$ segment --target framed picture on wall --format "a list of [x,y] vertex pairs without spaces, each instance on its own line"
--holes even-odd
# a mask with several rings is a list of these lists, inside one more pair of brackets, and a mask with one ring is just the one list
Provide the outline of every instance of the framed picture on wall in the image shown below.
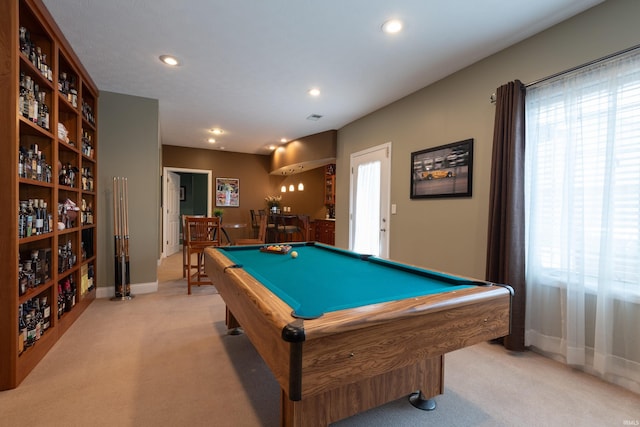
[[411,184],[410,195],[411,199],[428,198],[459,197],[471,197],[472,193],[473,145],[473,138],[411,153]]
[[233,178],[216,178],[215,197],[217,207],[239,207],[239,179]]

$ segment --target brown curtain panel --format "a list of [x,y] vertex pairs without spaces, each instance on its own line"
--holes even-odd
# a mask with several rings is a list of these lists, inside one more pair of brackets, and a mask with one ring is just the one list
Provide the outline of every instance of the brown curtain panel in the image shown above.
[[486,279],[493,282],[511,285],[515,292],[513,297],[511,333],[502,340],[506,349],[517,351],[525,350],[524,338],[526,290],[525,285],[524,165],[525,135],[525,120],[524,107],[525,87],[519,80],[498,87],[496,94],[496,108],[493,145],[487,252]]

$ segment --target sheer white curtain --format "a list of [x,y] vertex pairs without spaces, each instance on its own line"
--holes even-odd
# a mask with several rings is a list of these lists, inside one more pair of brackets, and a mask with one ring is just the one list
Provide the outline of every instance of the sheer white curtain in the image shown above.
[[640,393],[640,51],[631,52],[530,87],[526,94],[526,178],[527,272],[526,343],[569,364]]
[[355,228],[353,250],[362,254],[379,255],[380,251],[380,240],[379,236],[380,222],[380,194],[381,172],[381,163],[378,161],[361,164],[358,166],[356,188],[355,219],[353,222]]

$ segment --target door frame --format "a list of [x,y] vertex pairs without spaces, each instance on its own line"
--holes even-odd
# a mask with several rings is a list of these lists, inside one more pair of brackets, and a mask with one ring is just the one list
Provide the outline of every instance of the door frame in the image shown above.
[[211,190],[213,188],[212,179],[212,171],[210,170],[193,169],[187,168],[167,167],[163,167],[163,171],[161,179],[162,185],[162,204],[161,208],[162,224],[162,253],[161,257],[165,258],[167,253],[166,249],[167,247],[165,235],[166,235],[168,228],[168,220],[165,214],[165,200],[167,200],[167,186],[163,183],[168,172],[200,174],[207,175],[207,216],[211,216],[212,212],[213,194]]
[[381,181],[386,178],[386,182],[381,182],[380,206],[381,208],[381,220],[385,222],[385,236],[383,244],[380,251],[380,258],[389,258],[390,237],[391,233],[390,215],[391,211],[390,205],[391,183],[391,167],[392,141],[388,142],[361,150],[357,152],[351,153],[349,166],[350,176],[349,199],[349,249],[353,248],[354,227],[353,220],[354,207],[355,200],[354,195],[356,183],[354,181],[354,159],[361,156],[384,150],[386,161],[381,164]]

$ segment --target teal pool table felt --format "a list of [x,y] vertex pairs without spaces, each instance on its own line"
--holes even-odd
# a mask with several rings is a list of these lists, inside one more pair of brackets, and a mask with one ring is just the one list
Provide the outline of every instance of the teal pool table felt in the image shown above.
[[228,258],[236,264],[238,268],[242,268],[292,308],[294,316],[304,318],[316,318],[328,312],[446,292],[472,287],[484,283],[410,266],[376,257],[362,257],[355,253],[327,246],[326,245],[304,244],[292,244],[291,252],[296,251],[299,257],[293,258],[290,254],[280,254],[261,252],[257,246],[243,246],[218,248]]

